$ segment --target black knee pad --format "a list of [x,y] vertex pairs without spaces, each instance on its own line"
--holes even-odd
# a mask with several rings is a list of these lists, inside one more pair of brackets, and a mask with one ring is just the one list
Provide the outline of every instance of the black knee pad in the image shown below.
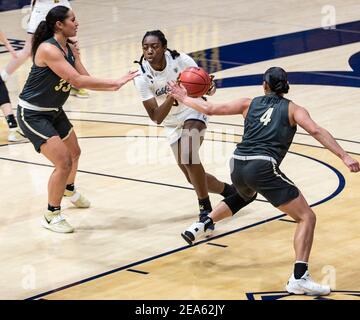
[[238,211],[252,202],[256,199],[257,195],[257,193],[255,193],[255,194],[250,200],[246,201],[237,193],[236,193],[222,200],[224,202],[225,202],[230,209],[233,215],[235,215]]

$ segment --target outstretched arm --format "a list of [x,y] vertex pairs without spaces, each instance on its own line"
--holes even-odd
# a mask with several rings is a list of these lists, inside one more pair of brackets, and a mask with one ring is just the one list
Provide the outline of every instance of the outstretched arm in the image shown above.
[[216,104],[204,100],[199,98],[192,98],[188,96],[186,90],[183,86],[178,84],[174,82],[169,82],[170,91],[170,95],[178,101],[204,114],[209,115],[226,115],[243,114],[248,108],[252,100],[248,98],[243,98],[224,103],[220,103]]
[[290,103],[290,120],[296,124],[298,124],[325,147],[341,159],[351,172],[356,172],[360,171],[359,162],[351,157],[336,141],[332,135],[325,129],[319,126],[310,116],[309,112],[304,108],[297,105],[293,103]]
[[128,82],[138,75],[138,71],[130,72],[121,78],[115,80],[94,78],[90,76],[81,74],[66,61],[62,53],[54,46],[45,43],[41,44],[36,54],[37,64],[48,66],[54,73],[75,87],[93,90],[110,91],[114,91],[119,89]]

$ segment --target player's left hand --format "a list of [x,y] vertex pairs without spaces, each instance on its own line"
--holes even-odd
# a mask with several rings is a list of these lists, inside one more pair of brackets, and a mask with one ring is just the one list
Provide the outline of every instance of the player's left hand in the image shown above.
[[172,97],[178,101],[182,102],[187,96],[187,91],[185,87],[181,84],[178,83],[174,81],[169,81],[168,84],[169,89],[170,89],[169,93]]
[[213,96],[215,94],[216,90],[216,85],[214,79],[214,75],[210,75],[211,81],[211,85],[209,89],[206,94],[206,95],[211,96]]
[[76,58],[80,57],[80,51],[78,41],[73,41],[69,42],[70,47],[75,57]]

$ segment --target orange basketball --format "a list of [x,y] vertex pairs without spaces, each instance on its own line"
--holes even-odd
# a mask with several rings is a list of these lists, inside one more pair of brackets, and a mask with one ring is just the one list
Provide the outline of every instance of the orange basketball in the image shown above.
[[203,69],[199,67],[190,67],[181,72],[179,77],[179,81],[186,89],[189,96],[194,97],[200,97],[207,93],[210,88],[212,82],[210,77],[208,73]]

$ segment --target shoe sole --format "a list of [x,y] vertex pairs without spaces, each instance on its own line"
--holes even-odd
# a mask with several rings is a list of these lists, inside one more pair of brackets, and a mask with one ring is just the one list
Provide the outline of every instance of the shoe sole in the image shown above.
[[286,286],[286,290],[289,294],[298,295],[315,296],[325,296],[330,294],[331,292],[330,290],[330,292],[325,294],[317,293],[311,293],[303,291],[291,290],[289,290]]
[[192,241],[186,234],[182,233],[181,234],[182,238],[190,245],[193,245],[193,242]]
[[90,97],[88,96],[83,96],[75,94],[70,94],[71,96],[76,97],[82,99],[86,99]]
[[65,231],[67,232],[62,231],[58,231],[54,229],[51,228],[48,223],[43,220],[42,219],[41,224],[44,228],[53,232],[60,233],[73,233],[74,231],[74,229],[73,229],[70,231]]

